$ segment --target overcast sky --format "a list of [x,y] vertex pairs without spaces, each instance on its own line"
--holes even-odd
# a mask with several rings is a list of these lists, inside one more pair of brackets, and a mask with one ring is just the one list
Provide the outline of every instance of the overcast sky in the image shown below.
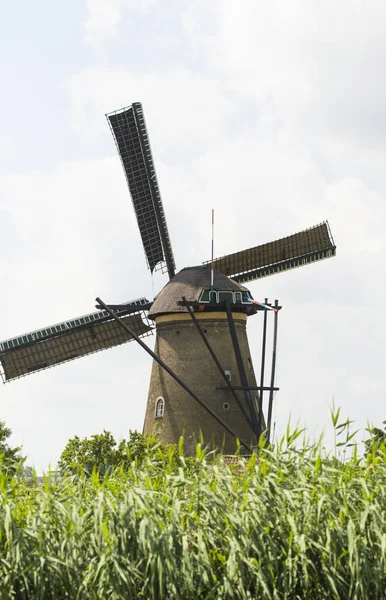
[[[0,4],[0,277],[0,340],[93,311],[96,295],[112,303],[153,295],[167,282],[164,276],[150,276],[120,162],[104,114],[140,100],[143,104],[178,270],[210,258],[211,208],[216,212],[215,254],[219,256],[291,234],[329,218],[338,257],[249,284],[254,298],[281,302],[275,417],[279,433],[289,418],[307,425],[312,436],[330,428],[329,407],[333,399],[363,432],[368,419],[378,425],[385,419],[385,330],[383,308],[385,303],[386,83],[386,4],[381,0],[284,0],[280,1],[176,0],[68,0],[64,3],[22,0]],[[108,429],[118,438],[127,436],[129,429],[142,429],[152,359],[132,343],[6,384],[0,388],[0,416],[13,430],[12,443],[22,444],[29,462],[40,470],[56,462],[68,439],[76,434],[84,437]],[[258,315],[247,324],[255,365],[259,364],[261,319]]]

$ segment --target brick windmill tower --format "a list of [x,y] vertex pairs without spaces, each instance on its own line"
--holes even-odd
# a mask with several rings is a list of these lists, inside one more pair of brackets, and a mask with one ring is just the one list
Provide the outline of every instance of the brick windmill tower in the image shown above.
[[[184,434],[186,453],[192,453],[200,434],[205,442],[228,453],[234,453],[237,437],[244,451],[250,451],[265,425],[246,330],[247,319],[260,311],[265,312],[273,307],[254,301],[251,292],[243,284],[269,275],[334,256],[336,248],[327,222],[287,237],[213,260],[211,264],[183,268],[177,274],[141,103],[135,104],[107,115],[122,163],[132,199],[149,269],[168,273],[170,280],[152,301],[142,298],[117,305],[107,305],[99,299],[97,311],[0,342],[0,372],[5,382],[96,352],[134,340],[154,357],[143,431],[150,434],[156,426],[160,439],[173,444]],[[156,336],[154,353],[142,340],[155,331]]]

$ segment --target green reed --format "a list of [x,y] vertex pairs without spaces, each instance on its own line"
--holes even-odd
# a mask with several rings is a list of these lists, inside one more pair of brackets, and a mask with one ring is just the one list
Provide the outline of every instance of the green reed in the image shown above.
[[0,473],[0,599],[158,599],[162,598],[191,599],[379,599],[386,598],[386,448],[378,447],[364,459],[358,457],[357,447],[352,445],[348,421],[341,428],[337,421],[335,426],[344,443],[339,457],[325,455],[321,440],[310,445],[299,430],[289,430],[274,448],[260,448],[259,453],[229,465],[225,459],[207,454],[198,445],[196,458],[172,460],[148,457],[142,464],[133,462],[129,468],[116,470],[102,479],[96,472],[90,477],[68,477],[56,482],[48,475],[43,485],[31,484],[18,477]]

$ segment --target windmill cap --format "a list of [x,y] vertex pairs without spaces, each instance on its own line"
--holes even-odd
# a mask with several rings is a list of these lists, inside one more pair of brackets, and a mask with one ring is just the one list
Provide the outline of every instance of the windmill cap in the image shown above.
[[[184,268],[173,277],[157,295],[148,313],[149,318],[153,319],[162,314],[179,313],[187,313],[186,307],[178,305],[184,296],[188,301],[198,301],[203,291],[210,289],[211,273],[210,265],[188,267]],[[222,291],[239,291],[250,292],[247,288],[231,279],[222,273],[214,270],[214,289]]]

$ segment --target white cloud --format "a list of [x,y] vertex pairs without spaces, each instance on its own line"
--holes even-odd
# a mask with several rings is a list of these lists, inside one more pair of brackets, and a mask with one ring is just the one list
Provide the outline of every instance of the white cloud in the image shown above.
[[144,106],[147,122],[151,124],[153,138],[161,137],[164,143],[164,148],[175,148],[179,144],[183,145],[181,150],[189,153],[194,143],[207,143],[217,136],[222,135],[224,122],[231,116],[233,108],[225,96],[218,82],[209,77],[193,75],[187,68],[177,67],[170,70],[152,73],[137,74],[125,69],[85,69],[69,79],[69,91],[72,104],[72,123],[74,131],[79,135],[106,135],[106,124],[101,116],[105,113],[140,100]]
[[90,45],[96,49],[100,49],[107,40],[116,36],[118,27],[123,17],[124,12],[129,10],[146,12],[159,1],[157,0],[87,0],[88,15],[85,24],[85,41]]
[[88,16],[85,26],[85,40],[91,45],[95,45],[104,41],[115,34],[117,26],[121,20],[122,14],[123,0],[87,0]]
[[[386,99],[386,85],[381,68],[386,56],[386,42],[383,25],[386,17],[386,5],[378,0],[362,3],[346,0],[338,6],[330,0],[319,6],[305,0],[269,3],[251,0],[243,2],[242,11],[237,4],[227,0],[218,0],[215,4],[217,13],[216,32],[209,46],[207,33],[202,33],[202,45],[211,64],[222,76],[227,85],[244,95],[248,94],[259,100],[270,96],[278,112],[298,133],[317,130],[337,134],[372,145],[382,143],[386,133],[383,107]],[[199,28],[195,27],[195,46],[200,38]],[[190,19],[196,17],[196,23],[201,22],[198,10]]]
[[[130,237],[136,236],[138,257],[142,252],[125,184],[120,172],[120,165],[116,159],[107,158],[76,163],[63,163],[49,173],[30,173],[0,177],[0,195],[2,199],[2,209],[8,217],[10,234],[1,254],[1,270],[11,280],[2,295],[1,302],[3,306],[12,305],[15,297],[22,298],[29,289],[38,289],[40,297],[31,323],[31,315],[26,312],[13,314],[13,322],[8,320],[9,334],[18,323],[21,328],[43,325],[52,319],[57,321],[93,307],[92,302],[98,290],[109,289],[114,275],[118,279],[115,283],[115,289],[126,296],[131,293],[137,298],[140,294],[128,285],[128,275],[123,281],[119,279],[119,269],[123,267],[119,258],[127,248]],[[79,290],[83,288],[90,291],[79,298]],[[132,253],[136,247],[130,244]]]

